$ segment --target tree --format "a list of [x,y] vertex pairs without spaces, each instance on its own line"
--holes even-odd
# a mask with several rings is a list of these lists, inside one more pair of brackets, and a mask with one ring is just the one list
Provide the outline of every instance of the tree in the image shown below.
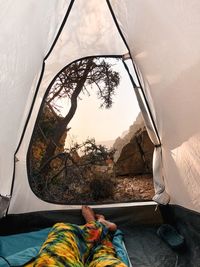
[[[45,108],[48,107],[54,115],[56,119],[54,126],[51,131],[50,135],[46,138],[47,142],[43,157],[42,158],[40,166],[43,171],[48,169],[48,163],[51,158],[55,156],[55,153],[60,144],[60,140],[65,133],[71,129],[68,126],[74,115],[77,109],[78,100],[80,97],[81,93],[90,95],[89,90],[96,89],[97,95],[100,100],[100,107],[111,108],[113,101],[113,96],[118,85],[119,85],[120,79],[119,73],[112,69],[112,64],[103,58],[88,58],[86,59],[82,59],[78,61],[73,63],[61,72],[56,78],[45,102]],[[61,111],[57,103],[60,98],[65,98],[69,99],[70,107],[68,113],[64,116],[58,116]]]

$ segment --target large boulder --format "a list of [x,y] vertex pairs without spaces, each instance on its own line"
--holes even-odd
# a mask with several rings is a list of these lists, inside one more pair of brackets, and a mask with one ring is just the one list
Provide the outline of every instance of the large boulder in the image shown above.
[[152,173],[152,161],[154,146],[150,140],[146,130],[145,128],[142,128],[134,134],[129,143],[124,146],[118,159],[116,163],[116,175],[120,176],[123,175],[136,175],[143,174]]
[[114,143],[113,146],[114,149],[116,149],[116,153],[114,155],[114,160],[117,161],[119,157],[124,146],[129,143],[132,138],[135,134],[137,132],[141,129],[144,128],[144,121],[141,112],[140,112],[137,117],[135,121],[133,123],[129,128],[127,132],[126,130],[122,135],[122,136],[117,138]]

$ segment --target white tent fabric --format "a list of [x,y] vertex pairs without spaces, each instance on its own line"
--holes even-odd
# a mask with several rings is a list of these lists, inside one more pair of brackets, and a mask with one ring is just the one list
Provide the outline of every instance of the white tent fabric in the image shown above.
[[155,194],[153,198],[153,200],[160,204],[161,204],[165,205],[169,203],[170,199],[170,197],[165,188],[162,160],[162,153],[161,144],[154,121],[152,118],[152,113],[145,98],[143,88],[148,88],[148,87],[144,85],[144,81],[141,74],[139,70],[131,59],[125,60],[125,64],[128,69],[129,74],[131,78],[133,81],[136,97],[142,113],[148,134],[153,144],[155,145],[153,157],[153,175]]
[[[0,26],[1,30],[0,51],[1,64],[0,68],[1,90],[0,105],[1,109],[0,116],[1,125],[0,140],[1,153],[0,160],[0,194],[4,196],[10,195],[14,166],[14,156],[20,141],[33,99],[43,66],[44,72],[29,121],[22,142],[16,155],[15,178],[9,213],[17,213],[40,210],[65,208],[63,206],[46,203],[35,196],[29,186],[26,167],[26,155],[32,132],[39,108],[46,89],[57,73],[68,64],[77,59],[88,56],[101,55],[122,55],[129,52],[118,31],[106,1],[86,0],[77,0],[70,6],[73,1],[55,0],[45,0],[41,1],[25,0],[18,1],[4,0],[0,2]],[[131,55],[141,72],[144,80],[143,88],[161,141],[162,157],[162,171],[164,178],[166,192],[170,195],[171,203],[179,205],[200,212],[200,166],[199,162],[200,148],[200,126],[198,122],[200,90],[198,90],[200,78],[199,72],[200,48],[200,2],[196,0],[159,1],[145,0],[111,0],[110,3],[118,22],[119,26],[130,49]],[[63,29],[52,51],[48,55],[69,7],[72,7]],[[45,58],[45,66],[42,64]]]
[[119,34],[107,5],[106,1],[100,1],[97,6],[95,0],[90,1],[78,0],[74,4],[65,25],[53,50],[45,62],[45,69],[43,77],[37,96],[35,103],[23,141],[16,156],[18,160],[16,164],[15,177],[15,183],[9,213],[15,213],[51,209],[61,209],[63,206],[47,203],[37,198],[31,190],[29,186],[26,167],[26,156],[33,129],[42,100],[48,86],[58,72],[70,63],[77,59],[93,55],[122,55],[128,52],[126,47]]
[[171,202],[193,210],[200,211],[200,166],[199,162],[200,148],[200,125],[198,121],[198,116],[200,113],[200,107],[199,103],[200,95],[199,85],[200,79],[199,71],[200,51],[200,3],[198,0],[186,1],[182,0],[174,1],[154,1],[148,0],[142,1],[138,0],[128,1],[111,0],[110,1],[123,32],[133,57],[140,69],[144,78],[148,85],[146,93],[158,131],[162,146],[163,167],[166,189],[170,196]]
[[14,155],[18,145],[25,123],[33,98],[37,82],[41,71],[43,59],[49,50],[54,39],[63,17],[67,10],[70,0],[68,3],[64,0],[59,1],[55,0],[51,1],[45,0],[40,2],[32,0],[27,1],[23,0],[19,2],[17,1],[7,0],[9,1],[1,1],[0,6],[0,26],[1,30],[0,49],[0,60],[1,64],[0,68],[1,90],[0,104],[1,110],[1,124],[0,145],[1,149],[0,162],[0,195],[9,195],[12,181],[14,162]]

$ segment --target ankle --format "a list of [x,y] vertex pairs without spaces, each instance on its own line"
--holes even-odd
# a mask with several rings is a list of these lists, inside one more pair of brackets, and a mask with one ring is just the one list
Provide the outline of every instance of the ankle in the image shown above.
[[117,229],[117,225],[114,223],[107,220],[103,218],[99,218],[98,221],[108,228],[110,231],[116,231]]

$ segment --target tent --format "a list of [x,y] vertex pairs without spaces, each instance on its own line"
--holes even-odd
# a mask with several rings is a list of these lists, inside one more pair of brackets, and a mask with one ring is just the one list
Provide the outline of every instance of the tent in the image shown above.
[[[93,56],[117,56],[121,57],[133,83],[136,95],[151,139],[155,146],[153,165],[155,192],[153,202],[97,206],[127,229],[124,230],[128,237],[126,242],[130,258],[134,266],[200,266],[199,254],[200,250],[199,234],[200,208],[200,166],[199,162],[200,140],[200,127],[197,116],[200,112],[199,97],[199,70],[198,66],[200,41],[200,3],[196,0],[189,1],[183,0],[171,1],[109,0],[105,1],[89,0],[45,0],[41,1],[27,0],[16,1],[4,0],[0,4],[0,26],[1,30],[0,51],[1,63],[0,67],[1,87],[0,108],[1,123],[0,142],[1,149],[0,164],[0,200],[1,230],[2,234],[24,231],[28,226],[34,228],[39,221],[42,227],[57,220],[62,213],[67,214],[70,221],[77,220],[79,206],[59,205],[45,202],[37,197],[30,188],[27,175],[26,157],[33,129],[42,100],[48,86],[59,71],[77,59]],[[144,228],[136,225],[147,223],[151,224],[160,223],[161,214],[164,221],[174,224],[185,237],[187,246],[186,252],[180,255],[159,243],[154,234],[155,229],[148,225]],[[142,244],[145,249],[144,257],[137,253],[143,249],[138,244]],[[154,213],[156,203],[158,203],[160,212]],[[138,240],[137,244],[132,239]]]

